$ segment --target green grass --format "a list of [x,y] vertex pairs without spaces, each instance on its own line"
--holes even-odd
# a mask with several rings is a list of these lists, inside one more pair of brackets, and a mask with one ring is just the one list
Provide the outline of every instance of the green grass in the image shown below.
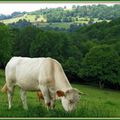
[[[35,92],[28,92],[27,97],[28,104],[29,110],[27,111],[23,110],[21,102],[19,95],[19,89],[18,87],[16,88],[13,100],[13,105],[11,110],[8,110],[7,95],[0,92],[0,117],[120,117],[120,91],[107,90],[105,89],[101,90],[101,89],[85,85],[76,84],[72,84],[72,86],[77,88],[83,92],[84,92],[88,95],[85,95],[81,96],[81,99],[77,107],[76,111],[69,113],[64,111],[64,109],[63,109],[60,101],[58,100],[56,103],[56,108],[53,110],[49,110],[48,112],[46,108],[44,105],[43,101],[39,102],[38,100]],[[5,82],[4,74],[4,71],[0,70],[0,87],[1,89]]]
[[64,22],[60,23],[52,23],[51,27],[56,27],[68,29],[73,22]]
[[37,15],[38,18],[36,20],[36,15],[32,15],[26,14],[25,15],[18,17],[8,19],[2,20],[0,20],[0,22],[3,22],[4,24],[8,24],[12,23],[17,22],[20,20],[23,20],[24,19],[31,22],[35,22],[46,21],[46,19],[42,16],[41,15]]
[[37,26],[42,27],[46,27],[47,26],[55,28],[55,27],[68,29],[73,22],[63,22],[59,23],[37,23]]

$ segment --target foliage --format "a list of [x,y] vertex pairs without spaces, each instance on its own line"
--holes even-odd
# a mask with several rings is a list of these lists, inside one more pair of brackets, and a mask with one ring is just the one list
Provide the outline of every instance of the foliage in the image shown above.
[[1,24],[0,27],[0,67],[6,66],[5,65],[8,60],[9,60],[12,54],[12,43],[13,43],[10,29],[9,28],[9,27],[3,24]]
[[29,53],[29,51],[31,44],[32,41],[36,39],[35,38],[37,33],[37,31],[40,31],[38,29],[32,26],[30,26],[20,29],[16,29],[17,31],[15,33],[16,37],[15,35],[15,40],[13,48],[14,48],[14,53],[13,54],[17,56],[30,56]]
[[115,83],[116,83],[120,84],[120,58],[118,54],[113,48],[112,46],[106,45],[100,45],[102,46],[97,46],[92,48],[86,55],[83,61],[82,66],[83,64],[83,69],[79,72],[83,75],[81,76],[90,77],[96,78],[97,81],[109,81],[114,84]]
[[31,23],[24,19],[23,20],[19,20],[19,21],[14,23],[14,22],[8,25],[12,26],[10,27],[18,28],[30,26],[33,25]]
[[[50,22],[71,22],[75,20],[79,20],[79,18],[83,17],[96,18],[104,20],[109,19],[114,19],[120,17],[120,12],[119,14],[120,8],[120,6],[118,5],[111,6],[101,5],[97,5],[85,6],[81,6],[77,5],[79,6],[73,6],[71,10],[64,8],[54,8],[48,9],[48,8],[35,11],[30,13],[31,14],[42,15],[46,16],[46,17],[49,23]],[[90,20],[90,22],[94,22],[92,21]]]
[[[26,25],[24,23],[23,27],[13,27],[2,24],[0,24],[0,67],[5,67],[6,64],[9,59],[13,56],[46,57],[51,57],[58,60],[62,65],[66,73],[72,76],[74,76],[73,82],[77,81],[81,82],[81,78],[83,82],[86,79],[88,79],[92,85],[93,81],[90,77],[94,77],[95,81],[98,82],[109,83],[113,85],[114,86],[118,85],[118,87],[113,87],[119,89],[120,83],[119,79],[120,77],[120,50],[119,45],[120,33],[119,35],[120,27],[120,18],[113,20],[110,22],[104,22],[81,26],[79,26],[79,29],[74,32],[72,32],[74,28],[76,29],[76,27],[72,27],[71,28],[71,32],[65,32],[65,31],[60,32],[53,30],[41,30],[41,29],[30,24]],[[105,87],[110,87],[110,85],[106,85]],[[23,19],[23,23],[26,22]]]

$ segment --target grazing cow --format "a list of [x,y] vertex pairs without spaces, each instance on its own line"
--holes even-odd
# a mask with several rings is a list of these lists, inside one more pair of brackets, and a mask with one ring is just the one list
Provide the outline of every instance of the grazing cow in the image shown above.
[[61,99],[63,107],[66,111],[73,111],[76,106],[79,100],[79,99],[81,92],[80,92],[76,89],[71,86],[64,72],[60,63],[54,59],[50,58],[38,58],[18,57],[14,57],[10,59],[10,60],[7,64],[5,69],[6,83],[3,88],[2,91],[7,90],[8,96],[9,110],[11,107],[12,103],[12,99],[15,85],[19,86],[20,88],[20,93],[23,106],[24,109],[28,109],[26,98],[26,91],[41,91],[41,97],[44,98],[45,104],[46,104],[48,108],[53,108],[55,99],[56,99],[56,94]]

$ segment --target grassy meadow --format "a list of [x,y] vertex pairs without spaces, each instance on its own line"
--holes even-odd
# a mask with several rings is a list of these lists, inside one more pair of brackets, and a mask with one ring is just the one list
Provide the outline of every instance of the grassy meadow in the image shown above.
[[[46,27],[48,25],[51,27],[55,28],[56,27],[60,28],[69,29],[71,24],[75,23],[80,24],[88,24],[90,20],[90,18],[88,17],[78,17],[78,18],[77,22],[75,17],[72,17],[73,21],[74,22],[58,22],[50,24],[47,20],[47,18],[46,18],[42,15],[27,14],[23,14],[25,15],[15,17],[13,18],[6,19],[4,20],[0,20],[0,22],[1,22],[7,25],[8,24],[15,23],[19,21],[20,20],[24,20],[24,19],[34,24],[35,25],[37,25],[39,27]],[[104,20],[100,20],[97,18],[93,18],[93,21],[96,22],[101,22]],[[105,20],[108,22],[111,20]]]
[[20,21],[18,20],[23,20],[24,19],[31,22],[37,22],[43,20],[41,21],[46,21],[46,19],[42,16],[41,15],[37,16],[38,18],[36,20],[36,15],[30,15],[27,14],[13,18],[2,20],[0,20],[0,22],[3,22],[4,24],[8,24],[16,22]]
[[[0,92],[0,117],[120,117],[120,91],[115,91],[107,89],[104,89],[102,90],[98,88],[85,85],[76,84],[72,84],[73,87],[75,87],[83,92],[84,92],[88,95],[85,95],[81,96],[81,99],[78,106],[76,110],[70,113],[64,111],[63,109],[60,100],[56,101],[56,106],[54,110],[49,110],[48,112],[45,106],[44,107],[43,101],[40,101],[38,100],[35,92],[28,92],[27,97],[28,104],[29,110],[27,111],[23,110],[22,105],[19,94],[19,88],[16,87],[14,96],[13,101],[13,105],[11,110],[8,110],[7,94],[4,93],[4,94]],[[0,70],[0,89],[1,89],[5,82],[4,70]]]

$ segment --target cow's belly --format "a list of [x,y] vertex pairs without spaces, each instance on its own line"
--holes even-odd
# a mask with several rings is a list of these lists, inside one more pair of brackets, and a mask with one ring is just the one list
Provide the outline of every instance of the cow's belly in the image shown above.
[[16,84],[17,85],[21,88],[27,91],[36,91],[41,90],[39,88],[39,84],[38,80],[34,79],[35,80],[31,79],[21,79],[17,81]]

